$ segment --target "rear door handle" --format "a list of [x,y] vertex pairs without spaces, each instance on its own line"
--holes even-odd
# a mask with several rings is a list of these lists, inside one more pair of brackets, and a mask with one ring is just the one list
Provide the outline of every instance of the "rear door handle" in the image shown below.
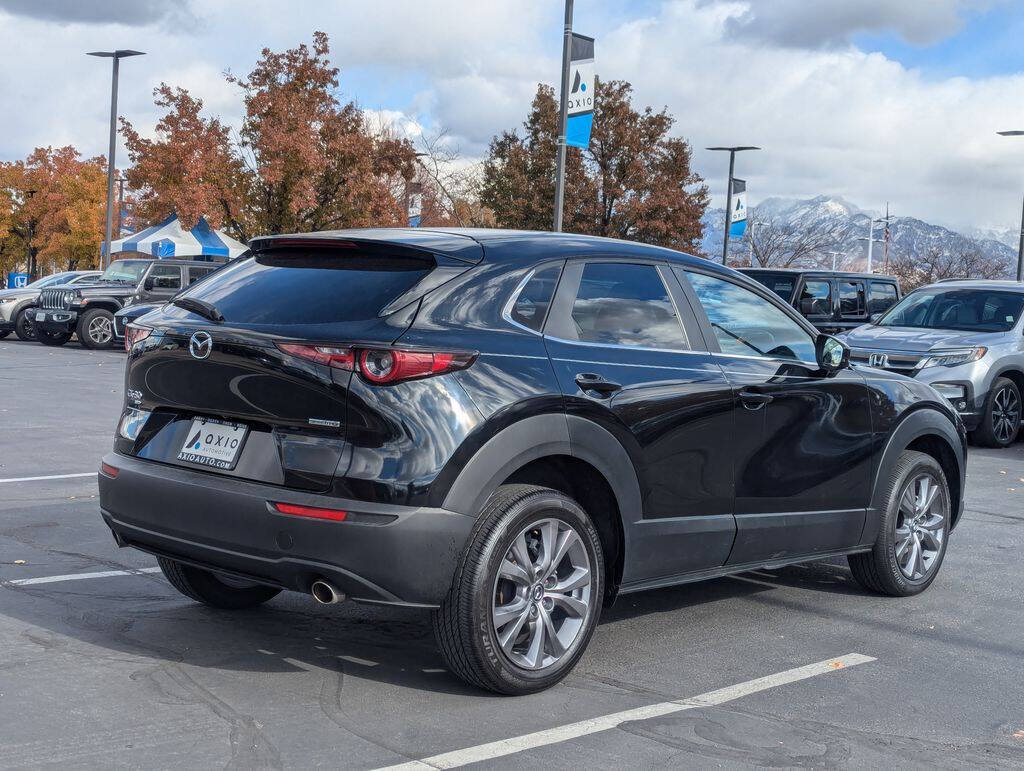
[[609,395],[621,389],[621,384],[609,381],[599,375],[592,373],[581,373],[576,375],[575,381],[582,391],[594,391],[604,395]]
[[752,410],[757,410],[774,400],[772,395],[755,391],[744,390],[739,393],[740,400],[746,408]]

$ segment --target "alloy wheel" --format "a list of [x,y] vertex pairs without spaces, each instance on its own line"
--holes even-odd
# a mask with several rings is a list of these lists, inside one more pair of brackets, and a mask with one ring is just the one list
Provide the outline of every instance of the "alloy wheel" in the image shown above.
[[932,572],[942,551],[947,515],[947,500],[937,479],[929,473],[919,473],[908,483],[901,498],[895,526],[895,557],[900,570],[905,577],[913,581],[923,580]]
[[98,345],[103,345],[111,341],[113,334],[112,321],[105,317],[100,316],[91,320],[88,326],[87,333],[91,341]]
[[1020,399],[1016,390],[1009,386],[1004,386],[996,394],[993,400],[992,417],[992,431],[996,438],[1003,444],[1008,444],[1011,440],[1020,423],[1021,417],[1021,410]]
[[565,656],[585,627],[593,611],[592,576],[589,555],[582,539],[575,529],[565,522],[551,518],[532,523],[518,534],[502,559],[495,581],[492,602],[492,623],[503,653],[514,664],[525,669],[542,670],[555,664]]

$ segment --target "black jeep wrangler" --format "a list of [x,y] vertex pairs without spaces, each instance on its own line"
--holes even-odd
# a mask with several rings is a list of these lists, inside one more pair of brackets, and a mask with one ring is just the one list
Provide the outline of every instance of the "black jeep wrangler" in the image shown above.
[[770,289],[791,305],[821,331],[831,335],[845,332],[869,322],[871,318],[886,311],[903,296],[898,281],[894,276],[877,274],[842,272],[826,270],[741,268],[741,271]]
[[153,303],[168,300],[183,288],[214,271],[224,263],[223,259],[211,262],[183,259],[130,258],[115,260],[95,282],[69,287],[58,287],[41,293],[34,320],[37,339],[45,345],[62,346],[76,333],[83,346],[94,349],[104,349],[114,346],[123,333],[115,323],[114,316],[122,308],[139,303]]

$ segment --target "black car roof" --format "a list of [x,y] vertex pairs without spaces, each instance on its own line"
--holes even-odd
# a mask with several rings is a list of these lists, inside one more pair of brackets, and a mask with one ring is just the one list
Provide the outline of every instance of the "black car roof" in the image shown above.
[[439,254],[476,263],[485,260],[501,261],[506,258],[613,256],[666,260],[689,266],[698,266],[725,274],[735,275],[735,271],[705,259],[672,249],[630,241],[578,234],[537,231],[473,228],[379,228],[340,230],[258,237],[249,243],[254,253],[279,246],[322,244],[333,242],[386,243]]

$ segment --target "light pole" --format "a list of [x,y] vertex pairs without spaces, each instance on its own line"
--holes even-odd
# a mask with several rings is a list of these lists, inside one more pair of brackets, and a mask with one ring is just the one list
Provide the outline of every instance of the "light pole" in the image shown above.
[[868,241],[867,254],[867,273],[873,273],[873,243],[884,243],[884,239],[874,239],[874,228],[875,224],[888,221],[884,218],[872,218],[869,223],[869,237],[865,238],[861,237],[856,240],[861,241]]
[[[29,276],[28,281],[30,283],[36,280],[36,276],[37,266],[32,244],[34,237],[35,220],[30,214],[28,219],[26,231],[27,231],[27,271]],[[38,191],[35,189],[29,189],[24,191],[27,198],[30,201]]]
[[710,151],[729,151],[729,171],[727,185],[727,189],[725,221],[725,231],[723,240],[722,263],[724,266],[727,261],[729,234],[732,200],[735,159],[736,152],[756,150],[760,150],[760,147],[752,146],[741,146],[721,147],[718,146],[705,148]]
[[119,64],[120,59],[132,56],[144,55],[144,52],[125,49],[119,49],[114,51],[104,52],[100,51],[90,52],[86,55],[108,58],[112,58],[112,79],[108,163],[105,238],[104,245],[101,257],[101,269],[105,269],[109,262],[113,220],[113,198],[115,159],[118,84]]
[[831,255],[832,261],[832,271],[835,272],[837,265],[837,256],[845,254],[842,251],[826,250],[825,253]]
[[[1016,281],[1021,282],[1024,275],[1024,209],[1022,209],[1022,215],[1021,228],[1019,240],[1017,269],[1016,276]],[[1008,131],[1000,131],[996,134],[1009,137],[1024,136],[1024,131],[1018,130],[1012,130]]]
[[555,208],[553,224],[554,233],[562,231],[564,196],[564,182],[567,147],[568,94],[569,88],[572,41],[573,7],[573,0],[565,0],[562,63],[556,162],[555,199]]

